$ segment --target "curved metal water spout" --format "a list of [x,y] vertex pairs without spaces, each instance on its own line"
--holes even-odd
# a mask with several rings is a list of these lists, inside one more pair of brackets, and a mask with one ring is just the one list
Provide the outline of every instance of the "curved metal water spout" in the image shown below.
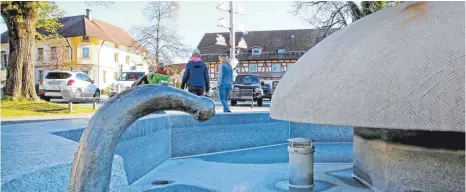
[[144,85],[133,88],[118,95],[113,98],[100,108],[91,119],[87,128],[85,129],[73,162],[68,190],[73,192],[82,191],[97,191],[101,192],[108,191],[111,177],[111,171],[114,153],[119,138],[132,123],[143,116],[159,111],[166,110],[172,110],[183,111],[192,114],[197,120],[206,120],[215,115],[215,105],[209,98],[196,96],[182,90],[161,85]]

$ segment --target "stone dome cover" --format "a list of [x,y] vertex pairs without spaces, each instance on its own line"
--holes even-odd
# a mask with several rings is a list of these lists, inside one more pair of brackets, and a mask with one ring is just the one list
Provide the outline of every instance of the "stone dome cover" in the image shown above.
[[288,71],[280,82],[274,93],[271,108],[271,118],[298,122],[365,127],[422,130],[455,131],[464,132],[465,58],[465,2],[408,2],[374,13],[343,28],[326,38],[303,55]]

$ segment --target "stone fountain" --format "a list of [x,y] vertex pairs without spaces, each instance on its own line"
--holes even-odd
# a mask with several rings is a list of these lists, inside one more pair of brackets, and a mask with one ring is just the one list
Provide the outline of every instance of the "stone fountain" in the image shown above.
[[113,158],[116,145],[119,138],[134,121],[146,115],[156,112],[166,110],[172,110],[183,111],[191,114],[197,119],[202,121],[207,120],[215,115],[215,105],[211,99],[204,97],[199,97],[182,90],[162,85],[142,85],[123,92],[113,98],[102,106],[91,119],[81,138],[78,150],[75,156],[72,167],[70,182],[68,190],[73,192],[90,191],[109,191],[109,186],[110,182]]
[[353,177],[370,187],[375,191],[465,191],[465,128],[465,99],[465,2],[409,2],[385,9],[359,20],[329,36],[302,56],[283,78],[275,91],[271,108],[272,118],[297,122],[354,126],[354,167]]

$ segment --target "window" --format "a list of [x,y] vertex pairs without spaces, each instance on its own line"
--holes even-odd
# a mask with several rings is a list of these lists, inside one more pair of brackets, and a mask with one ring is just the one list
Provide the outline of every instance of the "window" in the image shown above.
[[119,55],[120,54],[116,53],[114,55],[114,60],[117,64],[119,61]]
[[238,75],[235,80],[235,84],[260,84],[260,80],[258,76],[254,75]]
[[89,36],[83,36],[83,42],[89,42]]
[[281,63],[275,63],[273,64],[272,65],[272,72],[281,72]]
[[286,53],[285,49],[278,49],[277,52],[279,54],[285,54]]
[[57,48],[55,47],[51,47],[51,53],[50,51],[51,57],[52,60],[56,60],[58,55]]
[[89,71],[81,71],[84,73],[88,75],[89,75]]
[[249,72],[257,72],[257,64],[249,64]]
[[130,62],[130,56],[126,56],[126,64],[128,64],[129,66]]
[[66,79],[72,76],[70,73],[64,72],[49,72],[45,78],[48,79]]
[[139,79],[145,75],[144,72],[123,72],[117,80],[120,81],[133,81]]
[[85,58],[89,58],[89,48],[85,47],[87,48],[82,48],[82,57]]
[[287,63],[287,70],[289,70],[291,65],[293,64],[291,63]]
[[107,80],[106,75],[106,71],[102,71],[103,75],[103,83],[106,83],[106,78]]
[[38,48],[38,61],[43,61],[44,55],[44,53],[43,48]]
[[88,74],[81,74],[82,77],[84,81],[92,82],[92,80],[86,75]]
[[8,62],[7,57],[6,51],[2,51],[1,53],[2,59],[1,57],[2,61],[1,59],[2,65],[2,66],[0,67],[5,68],[7,67],[7,60]]
[[257,48],[253,48],[255,49],[252,49],[252,55],[260,55],[261,53],[261,49]]
[[84,81],[83,75],[79,74],[76,75],[76,76],[78,80],[80,80]]

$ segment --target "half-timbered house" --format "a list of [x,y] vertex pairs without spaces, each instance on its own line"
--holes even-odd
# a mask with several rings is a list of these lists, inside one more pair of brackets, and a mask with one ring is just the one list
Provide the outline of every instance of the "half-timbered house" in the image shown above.
[[[298,29],[296,30],[284,30],[262,31],[250,31],[245,33],[237,32],[235,35],[236,45],[242,38],[247,44],[247,49],[235,49],[235,55],[239,62],[238,74],[255,74],[259,76],[262,81],[269,83],[273,83],[275,87],[278,82],[286,72],[301,56],[322,39],[323,29]],[[202,58],[209,68],[211,82],[217,80],[218,68],[219,64],[218,55],[229,53],[229,46],[216,45],[216,39],[218,34],[223,36],[226,42],[229,42],[229,33],[206,33],[203,37],[198,46]]]

